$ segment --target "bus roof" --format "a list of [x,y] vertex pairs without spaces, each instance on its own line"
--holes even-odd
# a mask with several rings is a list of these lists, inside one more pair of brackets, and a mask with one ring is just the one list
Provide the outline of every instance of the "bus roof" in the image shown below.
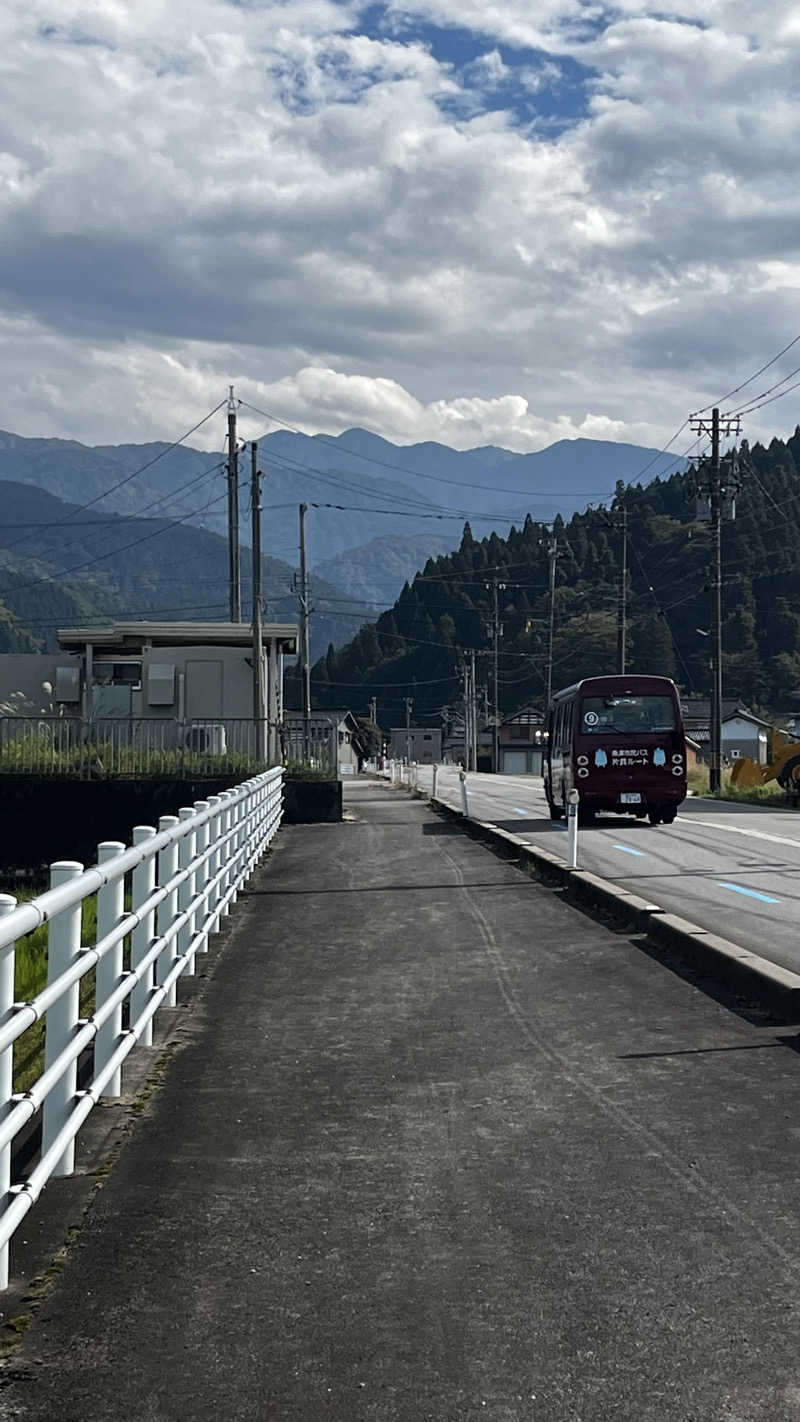
[[553,702],[573,698],[579,693],[585,695],[666,694],[678,696],[676,685],[670,678],[646,674],[616,674],[586,678],[554,694]]

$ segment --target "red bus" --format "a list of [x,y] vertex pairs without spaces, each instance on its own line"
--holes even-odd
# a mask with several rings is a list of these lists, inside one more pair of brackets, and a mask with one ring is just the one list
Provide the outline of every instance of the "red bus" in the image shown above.
[[677,689],[670,679],[658,676],[618,675],[588,678],[555,694],[548,717],[548,738],[543,773],[551,819],[562,818],[570,791],[576,787],[580,796],[580,817],[586,822],[600,810],[649,818],[651,824],[672,823],[687,791],[685,738]]

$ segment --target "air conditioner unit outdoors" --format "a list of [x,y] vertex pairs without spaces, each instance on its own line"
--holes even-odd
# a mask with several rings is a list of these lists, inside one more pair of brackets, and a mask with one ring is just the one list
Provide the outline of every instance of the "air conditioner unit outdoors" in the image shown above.
[[227,747],[225,725],[216,723],[194,723],[184,732],[184,745],[188,750],[201,753],[215,755],[222,755],[226,753]]

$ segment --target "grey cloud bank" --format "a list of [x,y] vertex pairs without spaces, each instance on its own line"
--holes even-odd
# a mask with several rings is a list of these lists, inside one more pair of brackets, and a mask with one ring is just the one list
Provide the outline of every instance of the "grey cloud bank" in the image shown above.
[[[653,7],[630,0],[609,10],[556,0],[532,7],[525,1],[429,0],[387,7],[385,36],[359,34],[358,5],[98,0],[90,9],[76,0],[7,0],[0,17],[0,324],[3,369],[0,426],[97,442],[172,436],[220,398],[231,379],[249,399],[308,431],[366,425],[394,440],[438,439],[461,448],[489,442],[524,451],[578,435],[653,444],[667,438],[686,414],[739,382],[800,330],[800,157],[796,150],[800,25],[791,4],[774,4],[762,17],[736,0],[676,4],[668,21]],[[511,110],[493,109],[492,84],[469,90],[459,117],[457,66],[434,57],[425,43],[424,23],[471,28],[486,46],[472,73],[501,74],[504,49],[528,46],[587,65],[589,112],[545,138]],[[759,414],[746,431],[751,438],[794,427],[791,398]]]

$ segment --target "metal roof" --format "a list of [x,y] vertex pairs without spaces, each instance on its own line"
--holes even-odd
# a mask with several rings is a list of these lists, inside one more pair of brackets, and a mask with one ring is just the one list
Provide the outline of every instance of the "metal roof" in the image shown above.
[[[140,620],[136,621],[120,621],[98,626],[89,625],[58,629],[58,642],[63,648],[90,645],[101,647],[110,646],[140,650],[146,642],[153,646],[203,645],[210,646],[252,646],[252,627],[250,623],[182,621],[168,622]],[[262,626],[262,641],[265,645],[273,638],[284,644],[284,650],[291,652],[297,651],[298,628],[295,624],[264,622]]]

